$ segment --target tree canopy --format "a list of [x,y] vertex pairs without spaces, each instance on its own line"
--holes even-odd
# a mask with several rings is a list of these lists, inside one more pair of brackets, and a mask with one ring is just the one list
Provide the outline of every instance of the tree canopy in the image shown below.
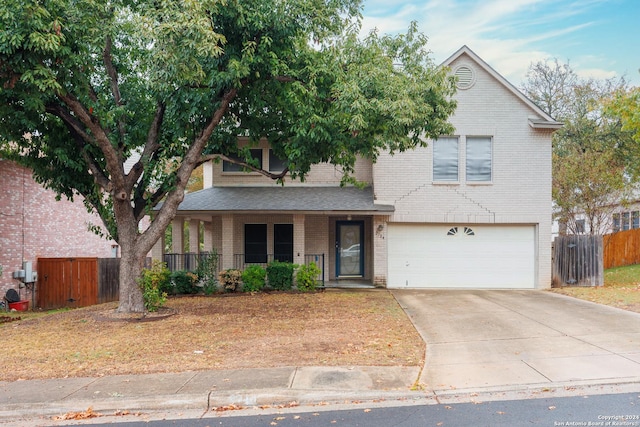
[[613,93],[626,90],[627,85],[624,79],[599,80],[579,78],[568,63],[562,64],[556,59],[552,61],[543,61],[530,65],[523,91],[546,112],[564,123],[564,127],[553,134],[553,185],[552,189],[556,219],[565,226],[568,232],[599,234],[607,232],[611,228],[612,212],[619,204],[625,204],[633,194],[635,180],[631,173],[637,154],[626,156],[624,147],[629,147],[629,134],[622,127],[618,115],[605,107]]
[[[425,144],[425,139],[454,131],[447,119],[454,110],[454,85],[446,70],[434,65],[426,47],[427,40],[413,24],[404,35],[390,36],[374,33],[359,38],[361,0],[169,0],[146,2],[123,0],[77,2],[70,0],[5,0],[0,11],[0,154],[31,168],[37,181],[67,197],[82,196],[86,205],[101,216],[105,231],[121,245],[120,311],[142,311],[142,295],[136,283],[144,258],[174,216],[194,167],[210,159],[221,158],[239,162],[274,179],[303,178],[313,164],[328,162],[342,167],[348,183],[357,155],[375,159],[380,150],[402,151]],[[237,143],[239,134],[254,142],[267,137],[276,155],[288,161],[289,169],[278,175],[260,169]],[[147,230],[139,230],[139,223],[162,200]],[[138,159],[129,171],[124,168],[126,159]]]

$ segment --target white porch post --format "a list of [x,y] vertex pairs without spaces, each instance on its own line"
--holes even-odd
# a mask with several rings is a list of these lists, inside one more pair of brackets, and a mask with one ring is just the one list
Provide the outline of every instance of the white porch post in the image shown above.
[[162,261],[163,259],[164,252],[165,238],[163,233],[163,236],[159,239],[158,240],[153,247],[151,252],[151,256],[153,261]]
[[385,216],[373,216],[372,224],[373,228],[372,232],[373,238],[373,284],[378,287],[387,287],[387,245],[386,241],[387,229],[387,222],[389,217]]
[[304,264],[305,260],[305,215],[298,214],[294,214],[293,217],[293,262],[300,265]]
[[234,267],[234,241],[233,243],[234,234],[233,236],[234,224],[233,215],[221,215],[222,224],[221,228],[222,236],[222,269],[229,269]]
[[210,220],[204,222],[204,229],[203,244],[205,252],[211,252],[213,249],[213,223],[212,219],[208,219]]
[[172,252],[180,254],[184,253],[184,218],[175,218],[172,222]]
[[189,222],[189,226],[188,230],[189,236],[189,252],[194,253],[199,253],[199,228],[200,220],[190,219]]

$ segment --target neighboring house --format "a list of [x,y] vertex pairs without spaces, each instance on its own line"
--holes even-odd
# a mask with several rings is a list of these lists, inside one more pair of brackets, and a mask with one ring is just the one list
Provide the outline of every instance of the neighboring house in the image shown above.
[[612,215],[611,225],[611,229],[609,232],[625,231],[640,228],[640,202],[636,201],[636,202],[628,205],[616,207],[615,211]]
[[622,201],[613,202],[609,205],[603,206],[598,209],[591,220],[583,213],[576,213],[572,219],[570,224],[563,224],[556,220],[554,220],[552,227],[553,238],[559,235],[588,234],[603,235],[640,228],[640,191],[636,189],[630,191],[630,195]]
[[[552,119],[468,48],[464,46],[443,63],[458,77],[457,110],[450,120],[457,132],[431,141],[427,147],[394,155],[381,154],[375,164],[361,158],[356,165],[356,178],[367,184],[366,188],[340,187],[341,171],[328,164],[315,166],[304,183],[289,181],[283,187],[258,174],[238,171],[232,164],[214,163],[205,166],[204,190],[186,195],[173,224],[173,252],[181,252],[183,221],[189,221],[191,252],[198,252],[201,240],[205,251],[215,250],[221,254],[221,268],[243,268],[250,263],[263,263],[274,258],[301,263],[323,260],[324,280],[335,281],[359,279],[372,285],[393,288],[548,288],[551,278],[551,134],[562,125]],[[282,162],[273,156],[265,140],[253,152],[267,170],[282,170]],[[153,253],[158,258],[163,245],[160,241]]]
[[[99,216],[89,214],[79,197],[74,203],[63,199],[57,202],[55,192],[45,189],[33,180],[31,171],[10,161],[0,159],[0,263],[3,267],[3,273],[0,277],[0,298],[11,288],[17,288],[21,283],[11,277],[14,271],[21,269],[23,261],[32,262],[33,270],[37,272],[37,259],[44,257],[112,257],[117,255],[118,248],[115,242],[106,240],[87,230],[89,224],[102,225]],[[20,296],[29,298],[23,288]]]

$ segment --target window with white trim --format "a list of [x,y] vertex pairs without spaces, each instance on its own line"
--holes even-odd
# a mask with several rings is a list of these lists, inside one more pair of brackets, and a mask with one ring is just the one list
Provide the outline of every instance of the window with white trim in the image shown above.
[[[235,163],[229,162],[225,160],[223,163],[223,172],[240,172],[248,170],[242,166]],[[262,149],[250,149],[250,154],[252,159],[256,160],[258,163],[258,167],[261,168],[263,167],[262,156]],[[234,155],[229,156],[229,157],[237,160],[244,161],[244,158]]]
[[627,211],[625,212],[619,212],[613,214],[613,225],[612,223],[613,232],[623,231],[640,228],[640,211]]
[[433,181],[444,182],[456,182],[459,180],[458,175],[458,164],[459,160],[458,147],[458,137],[441,137],[434,141],[433,142]]
[[466,181],[471,182],[492,182],[492,137],[466,137]]

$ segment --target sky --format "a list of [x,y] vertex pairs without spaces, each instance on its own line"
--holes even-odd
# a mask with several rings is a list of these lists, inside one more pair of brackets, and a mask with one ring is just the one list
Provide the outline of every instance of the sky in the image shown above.
[[640,85],[640,0],[364,0],[363,31],[367,33],[375,27],[382,33],[394,34],[406,32],[411,21],[417,21],[419,30],[429,38],[428,46],[436,63],[441,63],[465,44],[506,79],[518,87],[525,81],[527,70],[531,63],[557,58],[560,63],[568,63],[580,77],[601,79],[625,77],[634,87]]

